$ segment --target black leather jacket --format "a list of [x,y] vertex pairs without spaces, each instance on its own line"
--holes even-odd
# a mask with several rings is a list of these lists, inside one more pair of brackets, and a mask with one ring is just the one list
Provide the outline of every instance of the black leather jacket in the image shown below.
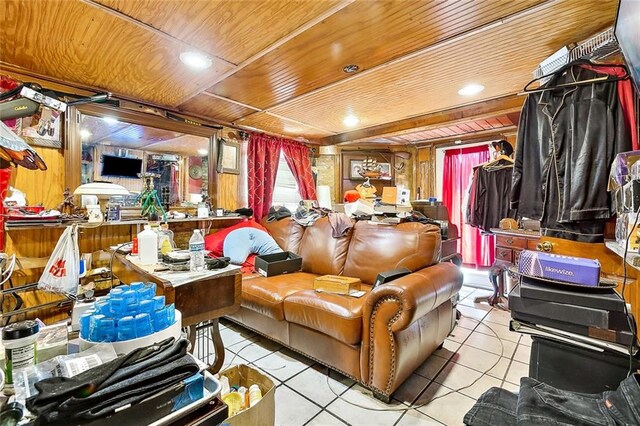
[[[610,218],[610,199],[607,189],[608,176],[612,161],[617,153],[630,150],[631,144],[623,113],[618,100],[616,82],[606,82],[561,88],[530,94],[525,101],[519,124],[511,196],[512,207],[518,209],[519,216],[541,220],[543,227],[552,227],[556,224]],[[545,87],[556,87],[563,84],[595,78],[602,75],[574,64],[547,83]]]

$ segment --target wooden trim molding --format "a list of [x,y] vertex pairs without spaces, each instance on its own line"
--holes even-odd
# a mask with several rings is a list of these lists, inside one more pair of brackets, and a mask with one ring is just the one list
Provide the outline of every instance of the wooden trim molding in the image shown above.
[[429,130],[446,125],[450,126],[462,122],[487,118],[520,111],[525,99],[516,95],[508,96],[475,103],[442,111],[418,116],[367,128],[357,130],[323,138],[317,141],[323,145],[329,145],[378,137],[386,137],[398,135],[405,133]]

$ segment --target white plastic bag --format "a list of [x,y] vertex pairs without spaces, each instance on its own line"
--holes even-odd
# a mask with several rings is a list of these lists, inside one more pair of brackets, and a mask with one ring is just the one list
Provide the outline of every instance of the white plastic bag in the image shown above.
[[79,279],[79,253],[77,231],[76,226],[73,225],[66,228],[58,241],[52,254],[38,283],[38,288],[48,291],[74,296],[77,294]]

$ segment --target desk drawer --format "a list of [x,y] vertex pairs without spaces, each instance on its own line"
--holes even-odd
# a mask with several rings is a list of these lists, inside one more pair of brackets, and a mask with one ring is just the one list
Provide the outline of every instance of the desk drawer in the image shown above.
[[496,260],[505,261],[511,263],[513,260],[513,252],[511,249],[499,247],[496,247],[495,252],[495,258]]
[[519,249],[523,249],[527,247],[527,238],[514,236],[510,236],[498,235],[497,237],[496,246],[501,247]]

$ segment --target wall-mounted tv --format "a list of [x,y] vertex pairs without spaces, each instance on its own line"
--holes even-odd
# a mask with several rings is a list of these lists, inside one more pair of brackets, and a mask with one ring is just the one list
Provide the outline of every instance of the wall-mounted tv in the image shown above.
[[102,176],[137,178],[139,173],[142,171],[142,159],[134,158],[121,157],[103,154],[102,157]]
[[640,93],[640,1],[636,0],[620,0],[619,4],[614,33],[627,64],[632,79],[638,92]]

